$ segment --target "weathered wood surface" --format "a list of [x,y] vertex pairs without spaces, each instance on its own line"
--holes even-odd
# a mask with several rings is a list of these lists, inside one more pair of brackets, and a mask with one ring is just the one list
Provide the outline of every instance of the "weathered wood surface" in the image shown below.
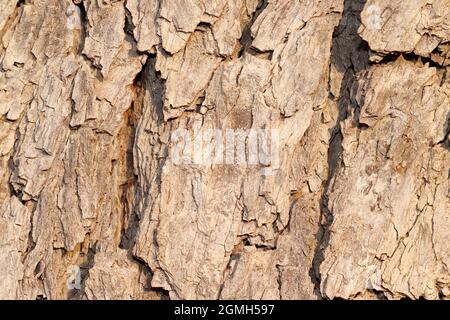
[[[450,298],[449,114],[450,106],[450,0],[79,0],[0,0],[0,271],[0,298],[7,299],[310,299]],[[280,141],[277,161],[258,165],[177,163],[170,157],[175,147],[171,138],[177,130],[201,134],[211,130],[276,130]]]

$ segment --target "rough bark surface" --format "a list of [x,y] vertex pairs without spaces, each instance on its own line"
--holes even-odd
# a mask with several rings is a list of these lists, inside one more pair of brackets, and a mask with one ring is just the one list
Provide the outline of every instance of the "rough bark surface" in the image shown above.
[[[450,299],[450,133],[450,0],[0,0],[0,270],[0,299],[351,299]],[[271,162],[258,165],[179,165],[169,156],[175,147],[170,137],[178,130],[204,133],[211,129],[230,130],[275,129],[279,135],[278,166]],[[265,176],[261,170],[273,170]]]

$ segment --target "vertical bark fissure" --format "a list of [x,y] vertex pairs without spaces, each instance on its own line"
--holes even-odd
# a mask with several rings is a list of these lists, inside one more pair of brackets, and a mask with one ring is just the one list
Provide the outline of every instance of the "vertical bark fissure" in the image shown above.
[[[330,95],[337,103],[338,109],[338,116],[336,124],[331,130],[331,137],[329,142],[328,155],[328,177],[325,184],[320,201],[320,223],[319,230],[316,237],[317,241],[311,268],[309,273],[312,281],[315,285],[315,294],[320,298],[324,298],[320,290],[321,280],[320,267],[324,259],[324,251],[329,244],[330,236],[330,228],[333,222],[333,213],[330,209],[329,204],[328,194],[333,185],[333,179],[338,168],[342,165],[341,155],[343,150],[342,145],[341,122],[348,118],[350,114],[351,108],[355,108],[355,100],[353,95],[358,85],[357,75],[369,66],[369,51],[367,43],[362,39],[358,33],[358,29],[361,24],[361,19],[360,15],[364,7],[367,0],[360,0],[356,2],[353,0],[345,0],[341,20],[333,35],[333,44],[331,48],[331,63],[343,76],[339,93],[339,97],[334,97]],[[354,41],[348,47],[345,42],[349,37]],[[356,109],[354,114],[357,115],[358,111]],[[355,66],[354,61],[358,61]]]

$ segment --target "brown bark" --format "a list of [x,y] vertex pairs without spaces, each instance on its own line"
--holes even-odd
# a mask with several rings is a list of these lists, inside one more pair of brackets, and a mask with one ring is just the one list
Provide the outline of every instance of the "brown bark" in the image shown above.
[[[450,92],[450,0],[323,0],[319,1],[265,0],[0,0],[0,270],[0,299],[353,299],[446,298],[450,296],[449,139]],[[173,139],[180,132],[192,137],[181,144]],[[188,158],[181,161],[176,156],[179,151]],[[215,147],[208,158],[208,143]]]

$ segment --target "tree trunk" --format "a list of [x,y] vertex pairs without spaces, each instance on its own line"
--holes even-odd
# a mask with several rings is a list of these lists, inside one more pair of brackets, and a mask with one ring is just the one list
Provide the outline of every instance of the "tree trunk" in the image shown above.
[[450,113],[450,0],[307,0],[0,0],[0,270],[0,299],[382,299],[417,298],[436,299],[450,297],[449,117]]

